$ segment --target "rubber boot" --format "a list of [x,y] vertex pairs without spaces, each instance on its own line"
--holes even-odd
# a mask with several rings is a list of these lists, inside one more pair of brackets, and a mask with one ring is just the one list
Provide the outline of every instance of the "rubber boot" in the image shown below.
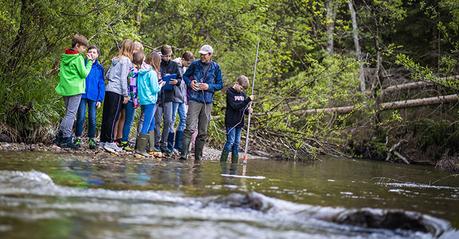
[[178,150],[180,152],[181,152],[183,147],[183,143],[184,131],[176,131],[175,138],[175,143],[174,148]]
[[224,150],[223,150],[220,157],[220,162],[227,162],[228,157],[229,153],[228,151]]
[[231,163],[233,164],[237,164],[238,162],[239,155],[238,152],[232,152],[231,157]]
[[135,154],[142,156],[147,157],[151,156],[146,152],[146,146],[148,139],[148,135],[142,135],[142,134],[137,137],[136,146]]
[[149,153],[152,152],[156,152],[155,147],[155,142],[154,144],[155,139],[154,135],[154,131],[150,131],[148,134],[148,141],[147,139],[148,143],[147,150]]
[[205,143],[205,141],[197,140],[195,143],[195,161],[201,161],[202,159],[203,151]]
[[172,152],[174,148],[174,144],[175,134],[174,132],[169,132],[168,136],[167,149]]
[[189,148],[191,141],[191,137],[186,137],[188,136],[184,135],[182,143],[182,147],[183,146],[181,151],[180,160],[187,160],[187,159],[189,152]]
[[221,173],[222,174],[228,174],[228,172],[227,163],[222,161],[220,161]]
[[230,167],[229,174],[232,175],[237,175],[237,169],[238,165],[237,161],[236,163],[231,162]]

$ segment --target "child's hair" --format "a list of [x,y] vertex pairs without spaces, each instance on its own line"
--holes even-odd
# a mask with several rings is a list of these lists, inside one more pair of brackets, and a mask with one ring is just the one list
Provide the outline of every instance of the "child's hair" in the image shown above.
[[92,45],[88,47],[88,51],[94,49],[97,51],[98,55],[100,55],[100,50],[97,46],[93,45]]
[[164,55],[168,55],[172,53],[172,47],[169,45],[163,45],[161,48],[161,54]]
[[88,41],[86,37],[84,36],[79,34],[75,34],[72,39],[72,47],[73,49],[76,45],[77,44],[82,45],[87,47],[88,45]]
[[132,60],[132,56],[134,47],[133,41],[129,39],[125,39],[121,44],[118,55],[119,57],[124,56],[128,57],[131,61]]
[[133,44],[134,44],[133,47],[134,50],[143,51],[144,51],[144,46],[142,45],[143,44],[137,41],[134,41]]
[[195,58],[192,52],[188,51],[186,51],[182,56],[183,60],[187,61],[191,61],[195,59]]
[[160,70],[161,56],[157,51],[153,51],[153,52],[149,54],[146,60],[146,63],[152,66],[156,72],[157,71],[159,74]]
[[144,60],[145,56],[143,51],[139,51],[133,54],[133,56],[132,63],[138,66],[141,66]]
[[249,82],[248,77],[247,77],[244,75],[240,75],[237,79],[237,83],[243,87],[245,89],[249,88],[248,87]]

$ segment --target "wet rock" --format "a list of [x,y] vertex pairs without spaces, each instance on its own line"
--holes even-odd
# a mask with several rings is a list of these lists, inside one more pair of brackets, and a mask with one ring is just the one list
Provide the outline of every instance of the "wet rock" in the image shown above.
[[435,236],[439,236],[449,228],[449,224],[443,221],[420,213],[403,211],[404,210],[389,210],[367,209],[360,209],[356,210],[347,210],[337,214],[332,221],[336,223],[357,226],[367,228],[398,230],[398,229],[403,230],[418,232],[430,233]]
[[4,134],[0,134],[0,142],[4,142],[11,143],[12,141],[12,140],[8,135]]
[[213,202],[217,203],[222,204],[232,208],[245,208],[259,211],[266,212],[270,210],[273,206],[272,204],[265,200],[263,196],[257,193],[251,192],[252,193],[240,194],[236,193],[228,195],[228,196],[218,198]]

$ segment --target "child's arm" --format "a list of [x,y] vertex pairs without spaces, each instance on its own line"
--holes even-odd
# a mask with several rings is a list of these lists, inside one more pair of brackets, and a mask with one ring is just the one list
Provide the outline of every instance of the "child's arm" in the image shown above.
[[131,65],[129,60],[127,57],[122,60],[121,60],[119,64],[123,64],[121,66],[121,74],[120,78],[121,82],[121,92],[122,94],[125,98],[128,97],[128,93],[127,86],[128,75],[130,71],[130,65]]
[[102,102],[103,102],[105,94],[105,88],[104,75],[104,71],[103,67],[101,67],[100,72],[101,73],[99,77],[98,84],[98,93],[97,102],[101,103]]
[[154,94],[158,93],[160,91],[160,87],[158,83],[158,79],[157,74],[151,71],[149,74],[150,74],[150,78],[149,76],[150,81],[150,85],[151,89]]
[[79,76],[84,79],[87,77],[91,70],[93,62],[91,59],[88,59],[86,65],[85,62],[84,57],[80,55],[79,58],[80,59],[78,64],[76,64],[76,66]]
[[234,95],[229,89],[227,92],[227,106],[235,110],[239,110],[242,109],[248,105],[246,104],[249,104],[252,98],[246,97],[244,101],[237,101],[234,99]]

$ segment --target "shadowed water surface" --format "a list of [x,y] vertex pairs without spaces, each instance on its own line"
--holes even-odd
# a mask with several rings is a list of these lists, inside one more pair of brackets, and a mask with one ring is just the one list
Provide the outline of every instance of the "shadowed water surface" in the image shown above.
[[[351,209],[371,208],[378,209],[400,209],[422,213],[444,232],[441,238],[459,238],[459,234],[455,230],[459,225],[459,177],[447,174],[428,167],[398,165],[379,162],[327,159],[313,163],[300,163],[252,160],[245,169],[242,165],[221,165],[216,161],[205,161],[201,163],[186,162],[106,158],[96,159],[83,156],[62,155],[39,153],[0,153],[0,238],[233,238],[432,238],[433,234],[400,230],[371,229],[330,222],[328,218]],[[255,196],[262,206],[255,208],[234,206],[233,197],[248,192],[256,192]],[[256,179],[222,177],[220,173],[251,176],[263,176]]]

